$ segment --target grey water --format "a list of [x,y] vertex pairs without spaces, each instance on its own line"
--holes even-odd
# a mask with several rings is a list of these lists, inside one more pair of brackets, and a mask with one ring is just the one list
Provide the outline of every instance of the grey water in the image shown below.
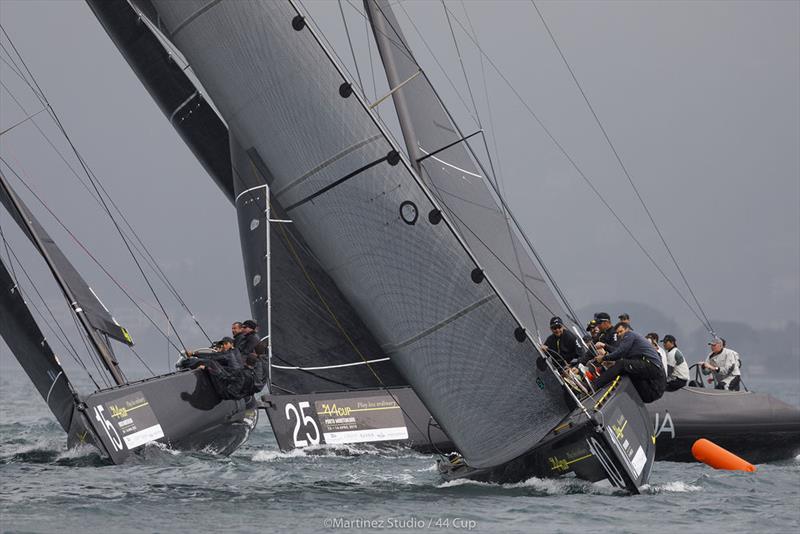
[[[125,466],[110,465],[91,449],[67,450],[65,436],[22,371],[12,363],[1,368],[0,387],[0,527],[3,532],[79,533],[220,532],[374,532],[380,530],[414,532],[573,532],[577,531],[788,532],[800,529],[800,457],[776,463],[759,465],[756,474],[716,471],[701,464],[656,462],[646,493],[631,497],[606,485],[570,480],[531,479],[523,483],[498,486],[468,482],[442,483],[435,470],[435,457],[403,449],[322,448],[284,453],[278,451],[267,420],[263,415],[249,441],[229,458],[177,452],[153,445]],[[796,405],[800,399],[800,385],[796,377],[789,379],[752,381],[751,388],[769,392]]]

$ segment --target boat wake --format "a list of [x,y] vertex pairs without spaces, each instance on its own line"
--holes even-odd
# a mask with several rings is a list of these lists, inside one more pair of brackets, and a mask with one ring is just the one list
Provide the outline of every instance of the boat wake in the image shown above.
[[378,447],[361,444],[357,446],[348,444],[340,445],[323,444],[284,452],[272,450],[260,450],[253,455],[252,462],[269,462],[288,459],[321,457],[332,458],[354,458],[367,456],[398,459],[399,458],[429,459],[430,456],[418,453],[406,447]]
[[681,481],[674,481],[661,484],[646,485],[642,487],[642,491],[647,494],[653,495],[665,493],[686,493],[702,491],[702,487],[694,484]]
[[522,493],[528,495],[542,496],[584,494],[603,495],[628,495],[628,492],[603,483],[593,483],[574,478],[564,479],[545,479],[534,477],[522,482],[505,484],[495,484],[465,479],[452,480],[436,485],[440,489],[451,489],[455,488],[489,490],[493,492],[501,492],[508,491],[514,493]]

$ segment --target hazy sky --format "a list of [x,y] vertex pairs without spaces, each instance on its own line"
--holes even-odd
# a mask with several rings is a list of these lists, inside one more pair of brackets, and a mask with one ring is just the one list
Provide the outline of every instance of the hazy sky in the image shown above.
[[[603,2],[538,2],[537,3],[711,320],[744,320],[761,327],[800,320],[800,2]],[[82,153],[214,338],[225,334],[231,321],[249,316],[234,210],[176,135],[83,2],[0,0],[0,21],[12,38]],[[503,81],[485,61],[486,82],[499,155],[496,159],[507,200],[575,308],[617,301],[646,301],[690,329],[699,324],[605,209]],[[485,130],[490,128],[479,54],[458,24],[474,24],[480,46],[675,281],[680,281],[530,2],[447,2]],[[155,304],[145,285],[138,281],[111,227],[30,122],[0,137],[0,149],[83,241],[149,305]],[[440,2],[402,2],[465,102],[470,99]],[[418,58],[467,133],[477,126],[416,33],[403,9],[394,7]],[[337,3],[308,3],[308,7],[350,70],[354,71]],[[84,258],[75,258],[107,305],[122,322],[144,328],[120,293]],[[364,19],[352,8],[361,2],[343,3],[369,97],[374,97],[365,44]],[[0,64],[2,79],[31,114],[42,108],[5,64]],[[4,88],[0,90],[0,132],[25,117]],[[45,113],[35,119],[54,141],[58,138]],[[185,330],[189,344],[204,340],[197,331]],[[156,343],[162,361],[168,358],[164,341]],[[182,325],[191,321],[170,304]],[[378,97],[386,86],[376,71]],[[3,212],[0,221],[5,229],[10,220]],[[69,240],[54,229],[55,238]]]

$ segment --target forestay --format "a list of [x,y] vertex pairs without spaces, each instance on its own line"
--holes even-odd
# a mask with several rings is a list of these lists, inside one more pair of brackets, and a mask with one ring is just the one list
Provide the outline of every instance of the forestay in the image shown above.
[[439,208],[412,173],[357,94],[352,93],[310,29],[299,20],[293,5],[281,2],[156,2],[155,6],[171,38],[187,58],[244,151],[255,150],[273,174],[269,189],[304,237],[311,252],[351,305],[473,467],[500,465],[532,448],[568,411],[563,401],[563,390],[551,374],[536,370],[537,351],[529,339],[519,343],[513,334],[520,324],[487,280],[471,276],[477,265],[446,220],[429,219],[427,214]]

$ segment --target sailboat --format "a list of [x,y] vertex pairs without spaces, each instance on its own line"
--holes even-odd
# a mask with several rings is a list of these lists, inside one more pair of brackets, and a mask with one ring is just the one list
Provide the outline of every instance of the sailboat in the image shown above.
[[[539,351],[540,333],[553,314],[571,318],[564,301],[466,141],[407,48],[387,2],[366,3],[385,66],[406,145],[402,148],[373,109],[385,99],[369,103],[296,2],[168,2],[144,0],[108,2],[88,0],[90,7],[156,101],[215,180],[236,205],[251,306],[266,334],[271,362],[270,394],[265,397],[267,411],[279,442],[288,436],[293,446],[413,440],[436,447],[436,439],[449,439],[461,454],[439,462],[442,477],[503,482],[570,474],[591,480],[606,480],[635,493],[648,481],[654,455],[649,416],[628,379],[622,378],[603,391],[576,394],[551,359]],[[197,84],[172,60],[163,43],[186,57]]]
[[[253,397],[239,400],[224,400],[219,397],[207,374],[201,371],[175,372],[142,380],[129,381],[114,353],[112,340],[130,346],[134,344],[130,333],[114,319],[95,293],[15,191],[4,172],[0,172],[0,202],[43,259],[67,302],[91,357],[97,359],[112,384],[87,395],[74,386],[32,313],[12,264],[0,258],[0,334],[68,436],[68,447],[84,445],[95,447],[114,464],[123,463],[148,443],[159,442],[178,450],[202,451],[224,455],[230,454],[246,440],[257,421],[256,401]],[[7,253],[9,245],[3,233],[3,240]]]

